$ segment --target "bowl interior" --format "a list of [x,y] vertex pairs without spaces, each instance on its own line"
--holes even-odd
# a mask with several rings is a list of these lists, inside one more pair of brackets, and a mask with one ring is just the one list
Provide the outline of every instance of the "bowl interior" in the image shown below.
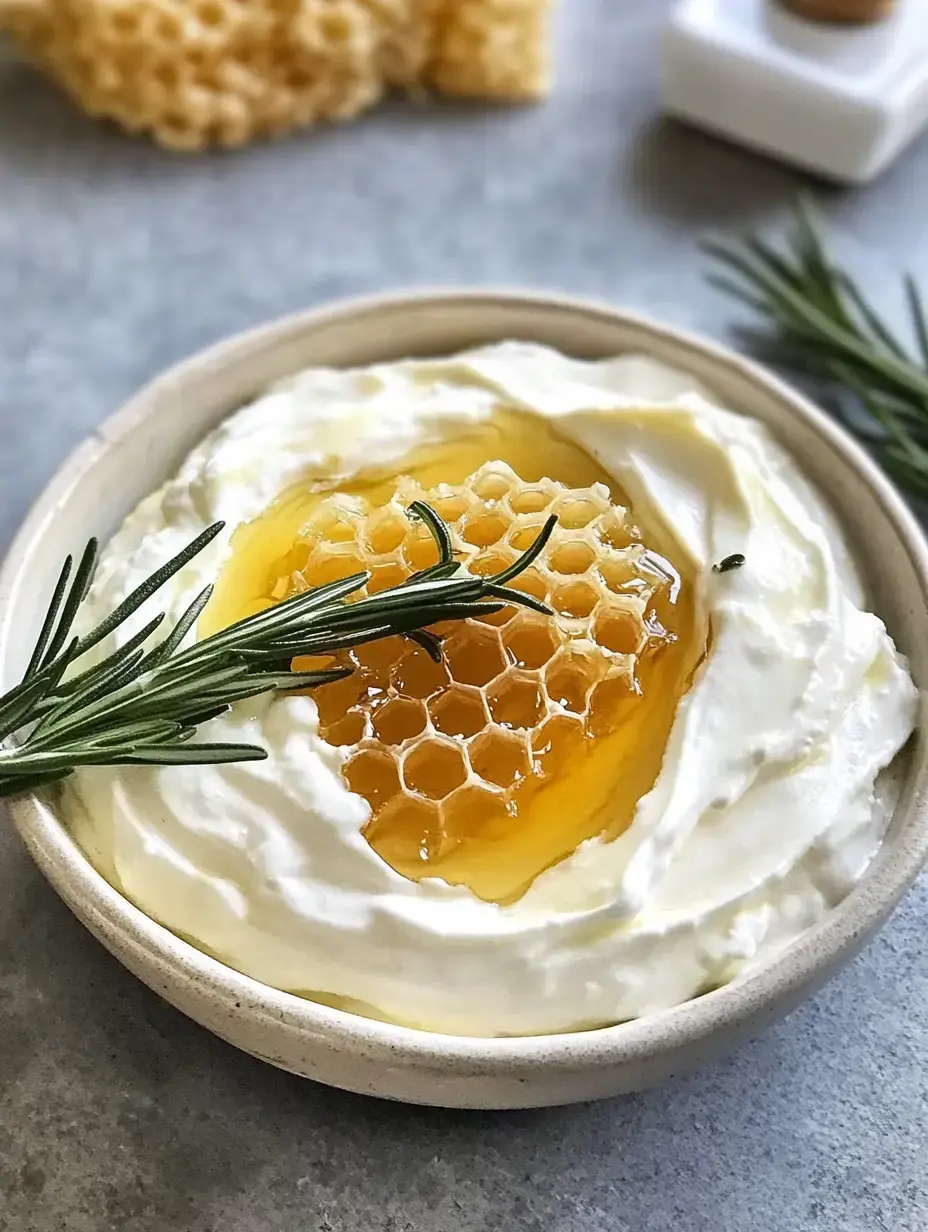
[[54,501],[40,501],[22,531],[0,577],[0,683],[4,689],[16,681],[31,651],[34,618],[47,598],[65,552],[80,551],[91,533],[105,541],[143,496],[161,486],[205,433],[276,380],[309,365],[347,366],[421,355],[444,354],[504,338],[538,341],[579,357],[596,358],[639,350],[691,372],[726,404],[767,423],[834,507],[867,578],[875,607],[910,660],[918,684],[928,679],[922,564],[898,530],[901,517],[909,536],[919,535],[912,519],[861,449],[825,417],[800,398],[729,353],[628,314],[571,302],[477,294],[370,300],[327,313],[306,313],[256,330],[202,352],[155,380],[77,449],[53,481]]
[[[421,355],[451,353],[481,343],[513,338],[542,342],[583,358],[641,351],[691,372],[727,405],[766,422],[835,509],[868,580],[875,608],[910,661],[914,679],[923,690],[928,682],[928,567],[924,542],[907,508],[863,452],[823,414],[772,378],[724,350],[625,313],[575,301],[518,295],[450,293],[373,299],[287,319],[223,343],[181,364],[145,388],[71,456],[27,519],[0,575],[0,685],[8,689],[22,673],[64,554],[80,550],[91,533],[105,540],[143,496],[157,488],[209,429],[272,382],[310,364],[342,366]],[[826,924],[802,941],[806,956],[802,969],[772,968],[754,995],[772,996],[778,983],[804,981],[849,943],[849,931],[866,932],[888,912],[916,872],[928,845],[923,814],[926,753],[924,737],[918,734],[909,764],[906,787],[882,852],[851,901],[841,907],[847,925]],[[80,870],[87,863],[49,809],[26,802],[16,809],[19,827],[44,850],[43,866],[53,880],[56,863]],[[667,1014],[681,1016],[711,1018],[698,1002]],[[641,1030],[634,1025],[593,1034]]]

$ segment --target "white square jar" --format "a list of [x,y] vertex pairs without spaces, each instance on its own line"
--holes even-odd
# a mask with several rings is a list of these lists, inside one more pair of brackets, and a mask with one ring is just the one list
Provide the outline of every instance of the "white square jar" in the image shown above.
[[923,0],[901,0],[888,18],[872,24],[841,24],[811,21],[773,0],[680,0],[661,35],[660,88],[664,110],[678,118],[837,181],[861,183],[876,177],[928,124],[928,4]]

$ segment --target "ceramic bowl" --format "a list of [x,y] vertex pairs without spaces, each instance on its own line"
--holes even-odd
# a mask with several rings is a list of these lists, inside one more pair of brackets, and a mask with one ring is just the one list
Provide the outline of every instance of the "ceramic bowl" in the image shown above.
[[[182,363],[147,386],[72,454],[30,512],[0,575],[0,683],[7,689],[21,676],[61,558],[95,534],[106,539],[141,498],[161,484],[208,429],[275,380],[310,364],[346,365],[452,351],[505,338],[535,340],[586,358],[639,350],[690,372],[727,404],[767,423],[829,499],[842,520],[870,584],[873,605],[910,661],[918,685],[928,684],[928,547],[902,500],[859,447],[808,401],[764,371],[716,345],[609,307],[552,296],[451,291],[367,298],[286,318],[217,345]],[[39,867],[80,920],[132,972],[189,1016],[243,1050],[297,1074],[351,1090],[423,1104],[488,1108],[546,1105],[597,1098],[640,1088],[725,1052],[798,1005],[849,959],[888,916],[928,855],[926,744],[923,723],[906,762],[904,791],[881,851],[855,891],[821,923],[754,973],[681,1006],[630,1023],[588,1032],[515,1039],[456,1038],[374,1022],[272,989],[223,966],[146,917],[96,873],[51,808],[32,796],[11,803],[13,821]]]

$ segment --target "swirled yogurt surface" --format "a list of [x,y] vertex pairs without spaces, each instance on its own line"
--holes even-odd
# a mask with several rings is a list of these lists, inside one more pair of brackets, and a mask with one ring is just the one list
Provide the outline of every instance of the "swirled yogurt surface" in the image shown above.
[[[661,522],[694,570],[712,631],[710,653],[679,705],[656,785],[639,803],[631,826],[615,841],[590,840],[538,878],[518,901],[502,907],[435,878],[408,881],[380,859],[362,835],[370,807],[348,789],[340,771],[346,754],[322,741],[311,697],[261,697],[206,725],[203,738],[260,743],[269,753],[267,761],[224,766],[94,768],[75,775],[64,797],[72,829],[99,869],[147,914],[236,969],[273,986],[439,1032],[482,1035],[557,1032],[612,1023],[665,1008],[735,977],[816,922],[855,885],[877,849],[894,796],[889,766],[913,729],[917,692],[881,621],[867,611],[861,581],[835,520],[790,459],[758,423],[721,408],[691,378],[639,356],[584,363],[534,345],[510,343],[443,360],[411,361],[351,371],[310,370],[286,381],[228,419],[190,454],[177,475],[131,514],[106,549],[88,605],[87,620],[100,619],[161,563],[217,518],[228,523],[220,538],[181,572],[140,619],[161,608],[175,619],[223,564],[234,527],[260,514],[288,484],[307,474],[351,476],[367,466],[397,463],[414,447],[447,440],[505,406],[539,416],[590,455]],[[745,555],[744,567],[720,575],[711,566],[733,552]]]

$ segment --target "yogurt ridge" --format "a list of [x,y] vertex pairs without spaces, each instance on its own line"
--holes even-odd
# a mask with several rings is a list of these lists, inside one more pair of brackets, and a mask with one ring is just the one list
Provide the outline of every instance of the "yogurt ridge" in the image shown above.
[[[891,774],[882,775],[914,728],[917,692],[880,619],[865,611],[862,584],[833,515],[762,425],[721,408],[688,376],[642,356],[580,362],[533,344],[507,343],[447,359],[405,362],[349,371],[313,369],[288,379],[225,421],[190,454],[176,476],[134,510],[105,550],[84,618],[94,624],[167,558],[217,518],[227,522],[225,531],[138,614],[140,622],[162,609],[174,620],[222,567],[235,526],[258,515],[300,475],[349,477],[364,467],[397,463],[416,446],[449,439],[504,406],[543,416],[611,473],[636,504],[660,519],[696,570],[713,629],[712,651],[677,713],[659,776],[624,835],[609,844],[593,839],[540,876],[517,903],[500,907],[437,879],[409,882],[380,859],[360,834],[370,809],[341,779],[345,752],[322,742],[311,697],[261,697],[204,726],[202,739],[255,742],[268,749],[268,761],[221,766],[92,768],[78,772],[65,790],[65,809],[74,833],[99,870],[147,914],[236,969],[270,985],[415,1027],[469,1035],[534,1034],[601,1026],[667,1008],[737,976],[815,923],[856,884],[877,848],[895,797]],[[711,566],[735,551],[747,557],[743,568],[717,575]],[[101,649],[112,649],[139,625],[132,624]]]

